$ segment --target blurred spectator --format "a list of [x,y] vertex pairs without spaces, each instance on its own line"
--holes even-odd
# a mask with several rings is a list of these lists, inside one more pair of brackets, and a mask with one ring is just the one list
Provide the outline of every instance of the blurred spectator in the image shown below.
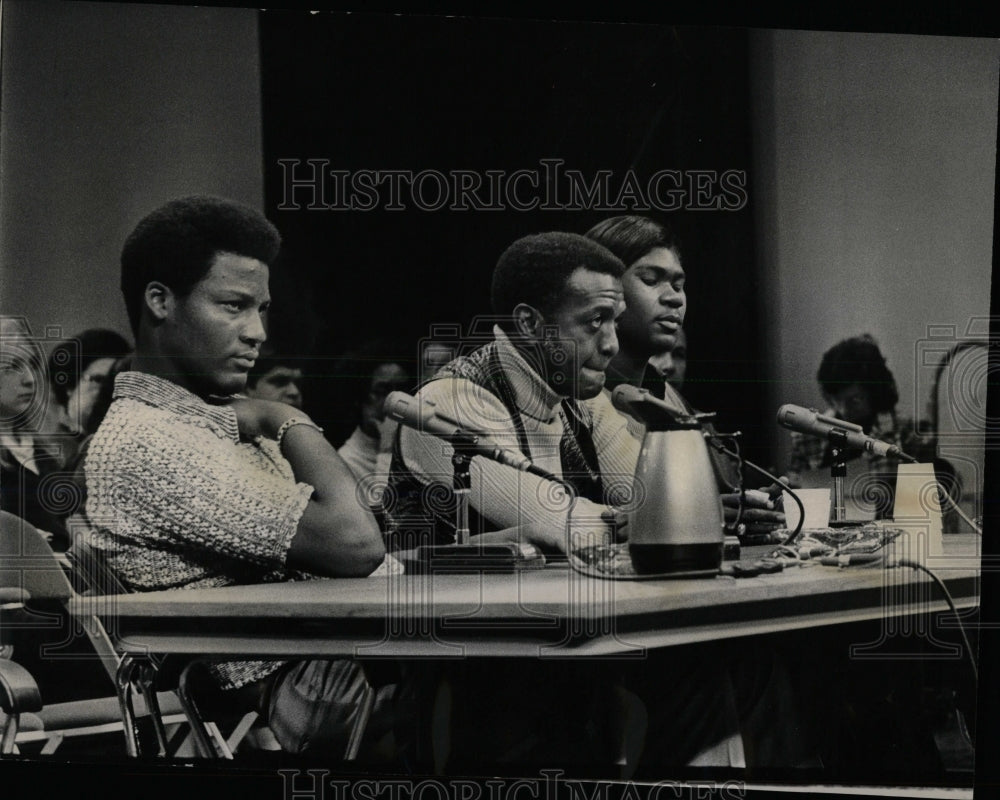
[[275,355],[259,357],[247,375],[246,394],[252,398],[279,401],[300,409],[303,407],[303,394],[302,390],[303,374],[302,369],[296,365],[296,358]]
[[[681,389],[683,385],[687,366],[687,345],[686,334],[683,328],[679,328],[673,346],[649,359],[647,369],[643,379],[643,386],[649,389],[659,396],[663,395],[662,383],[665,382],[675,389]],[[651,384],[659,382],[661,386],[658,392]]]
[[[934,461],[933,438],[918,434],[912,419],[897,415],[896,408],[899,397],[895,379],[874,338],[868,334],[843,339],[824,353],[816,376],[827,407],[822,414],[859,425],[869,437],[897,445],[904,452],[922,461]],[[801,473],[830,466],[832,459],[829,441],[824,438],[791,432],[792,448],[788,476],[794,486]],[[884,460],[865,452],[871,465]],[[850,459],[862,456],[860,452],[848,453]]]
[[47,447],[38,429],[44,415],[46,400],[46,379],[41,350],[25,329],[17,332],[11,326],[4,326],[0,352],[0,508],[23,518],[40,530],[49,534],[54,547],[64,550],[68,543],[64,522],[65,510],[61,506],[61,488],[53,485],[51,477],[60,471],[60,459]]
[[94,409],[102,389],[111,383],[110,375],[117,360],[131,352],[131,346],[126,339],[114,331],[105,329],[88,329],[56,345],[48,357],[48,373],[55,404],[53,408],[55,415],[54,431],[59,436],[63,465],[75,462],[81,442],[96,430],[99,419],[94,419]]
[[410,360],[400,355],[400,348],[392,343],[377,341],[369,344],[346,357],[340,374],[345,379],[346,395],[356,427],[338,451],[358,479],[373,473],[388,474],[391,451],[397,423],[385,415],[384,408],[385,399],[392,391],[412,391],[413,379],[409,366]]

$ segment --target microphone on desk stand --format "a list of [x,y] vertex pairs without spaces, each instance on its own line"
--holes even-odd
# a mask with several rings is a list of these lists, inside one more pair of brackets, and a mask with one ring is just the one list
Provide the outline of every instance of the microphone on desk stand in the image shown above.
[[471,542],[468,511],[471,488],[469,462],[473,456],[481,456],[547,480],[552,480],[567,488],[571,498],[575,494],[567,483],[554,474],[537,466],[521,453],[502,447],[486,434],[465,429],[432,401],[420,399],[400,391],[394,391],[387,396],[384,407],[389,417],[417,431],[428,433],[450,443],[454,449],[452,461],[455,472],[453,489],[456,501],[455,545],[426,545],[418,548],[418,559],[425,563],[432,562],[444,568],[467,568],[473,565],[489,569],[490,560],[510,568],[544,565],[544,559],[531,544],[503,543],[483,546]]
[[484,457],[518,470],[528,472],[542,478],[563,483],[556,475],[534,464],[530,459],[519,452],[502,447],[487,434],[462,428],[460,424],[440,409],[433,401],[420,399],[401,391],[393,391],[387,396],[384,407],[385,413],[393,419],[415,430],[430,434],[447,441],[457,448],[461,448],[470,454]]
[[[814,409],[808,409],[792,404],[785,404],[780,407],[777,414],[777,422],[785,428],[809,435],[825,438],[840,435],[846,446],[865,451],[880,457],[894,457],[910,463],[918,463],[916,459],[902,451],[898,446],[867,436],[861,426],[821,414]],[[947,490],[941,493],[952,510],[971,527],[974,532],[981,535],[981,528],[963,512]]]
[[788,429],[829,441],[833,457],[830,469],[831,473],[833,502],[831,526],[850,527],[864,525],[862,520],[848,520],[846,516],[846,502],[844,490],[844,480],[847,474],[846,453],[849,449],[867,452],[878,457],[893,457],[911,462],[916,460],[901,451],[898,446],[867,436],[860,425],[821,414],[816,409],[808,409],[791,404],[785,404],[779,408],[777,415],[778,424]]
[[895,457],[915,464],[917,460],[906,454],[897,446],[866,435],[860,425],[824,415],[813,409],[808,409],[792,404],[785,404],[780,407],[777,414],[777,423],[790,430],[822,438],[829,438],[830,432],[843,432],[848,447],[868,452],[880,457]]

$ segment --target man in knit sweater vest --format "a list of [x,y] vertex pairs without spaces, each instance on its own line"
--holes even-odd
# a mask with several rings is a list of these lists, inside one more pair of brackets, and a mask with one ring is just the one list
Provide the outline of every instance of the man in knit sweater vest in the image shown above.
[[[510,246],[501,257],[493,274],[491,298],[496,320],[490,339],[446,365],[418,391],[418,398],[430,401],[468,431],[486,433],[502,446],[527,456],[533,463],[568,482],[578,497],[572,519],[590,521],[596,536],[611,536],[618,493],[630,487],[639,448],[606,396],[601,394],[607,365],[618,349],[614,322],[624,308],[620,278],[624,267],[612,253],[576,234],[553,232],[524,237]],[[478,541],[517,540],[530,542],[551,553],[562,551],[568,506],[566,494],[547,480],[479,457],[471,460],[470,532]],[[406,549],[422,543],[454,541],[451,447],[430,435],[404,427],[400,432],[390,474],[389,511],[396,524],[391,546]],[[423,502],[431,491],[439,500],[432,504]]]

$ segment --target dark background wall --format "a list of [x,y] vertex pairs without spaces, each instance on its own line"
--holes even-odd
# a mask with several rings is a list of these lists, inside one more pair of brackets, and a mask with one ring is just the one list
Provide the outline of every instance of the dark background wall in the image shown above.
[[[489,273],[503,249],[518,237],[543,230],[584,231],[613,212],[596,208],[515,210],[505,201],[503,210],[420,210],[411,203],[403,210],[307,210],[312,191],[297,189],[289,211],[286,167],[278,159],[298,159],[297,179],[312,175],[307,159],[323,159],[328,170],[472,170],[485,178],[486,170],[543,172],[541,159],[559,159],[590,181],[605,169],[614,195],[631,169],[645,188],[651,175],[661,169],[749,172],[750,150],[746,30],[355,15],[315,15],[276,11],[261,14],[266,209],[286,237],[289,266],[309,291],[278,299],[273,321],[276,340],[315,342],[312,398],[336,399],[339,385],[322,366],[335,354],[379,335],[394,334],[412,346],[435,325],[454,323],[465,328],[476,314],[489,313]],[[652,214],[675,225],[681,234],[690,305],[687,325],[692,356],[688,390],[694,404],[719,412],[721,428],[741,427],[756,444],[762,399],[751,202],[734,211],[704,210]],[[704,204],[688,194],[681,205]]]

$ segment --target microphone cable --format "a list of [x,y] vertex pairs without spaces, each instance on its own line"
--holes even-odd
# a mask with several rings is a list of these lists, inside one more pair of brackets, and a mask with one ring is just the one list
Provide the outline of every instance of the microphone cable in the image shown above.
[[974,679],[978,685],[979,678],[978,669],[968,637],[955,603],[943,581],[934,572],[924,565],[912,559],[900,558],[895,563],[901,567],[907,567],[924,572],[930,577],[940,590],[951,611],[954,615],[957,625],[970,665]]
[[[901,558],[897,560],[886,562],[886,569],[895,566],[912,568],[928,575],[941,592],[951,612],[954,616],[974,679],[978,686],[979,677],[978,668],[966,630],[953,598],[944,583],[938,575],[926,566],[912,559]],[[723,438],[734,438],[739,434],[710,434],[706,432],[704,437],[715,449],[731,458],[735,459],[741,468],[745,465],[777,484],[796,501],[800,511],[800,519],[795,529],[779,547],[789,546],[801,530],[804,517],[804,507],[799,497],[788,487],[768,471],[743,458],[739,452],[733,452],[716,440]],[[981,536],[981,531],[963,515],[962,516]]]
[[[805,516],[804,506],[801,500],[791,488],[767,470],[742,457],[741,453],[732,451],[725,447],[718,439],[725,438],[732,438],[735,442],[740,433],[726,434],[715,434],[704,432],[705,440],[718,451],[735,460],[739,466],[741,478],[741,496],[745,496],[745,490],[742,479],[744,465],[749,467],[781,488],[785,493],[789,494],[799,507],[799,519],[795,528],[780,546],[788,546],[798,535],[801,531]],[[743,505],[741,501],[739,514],[742,514]]]

